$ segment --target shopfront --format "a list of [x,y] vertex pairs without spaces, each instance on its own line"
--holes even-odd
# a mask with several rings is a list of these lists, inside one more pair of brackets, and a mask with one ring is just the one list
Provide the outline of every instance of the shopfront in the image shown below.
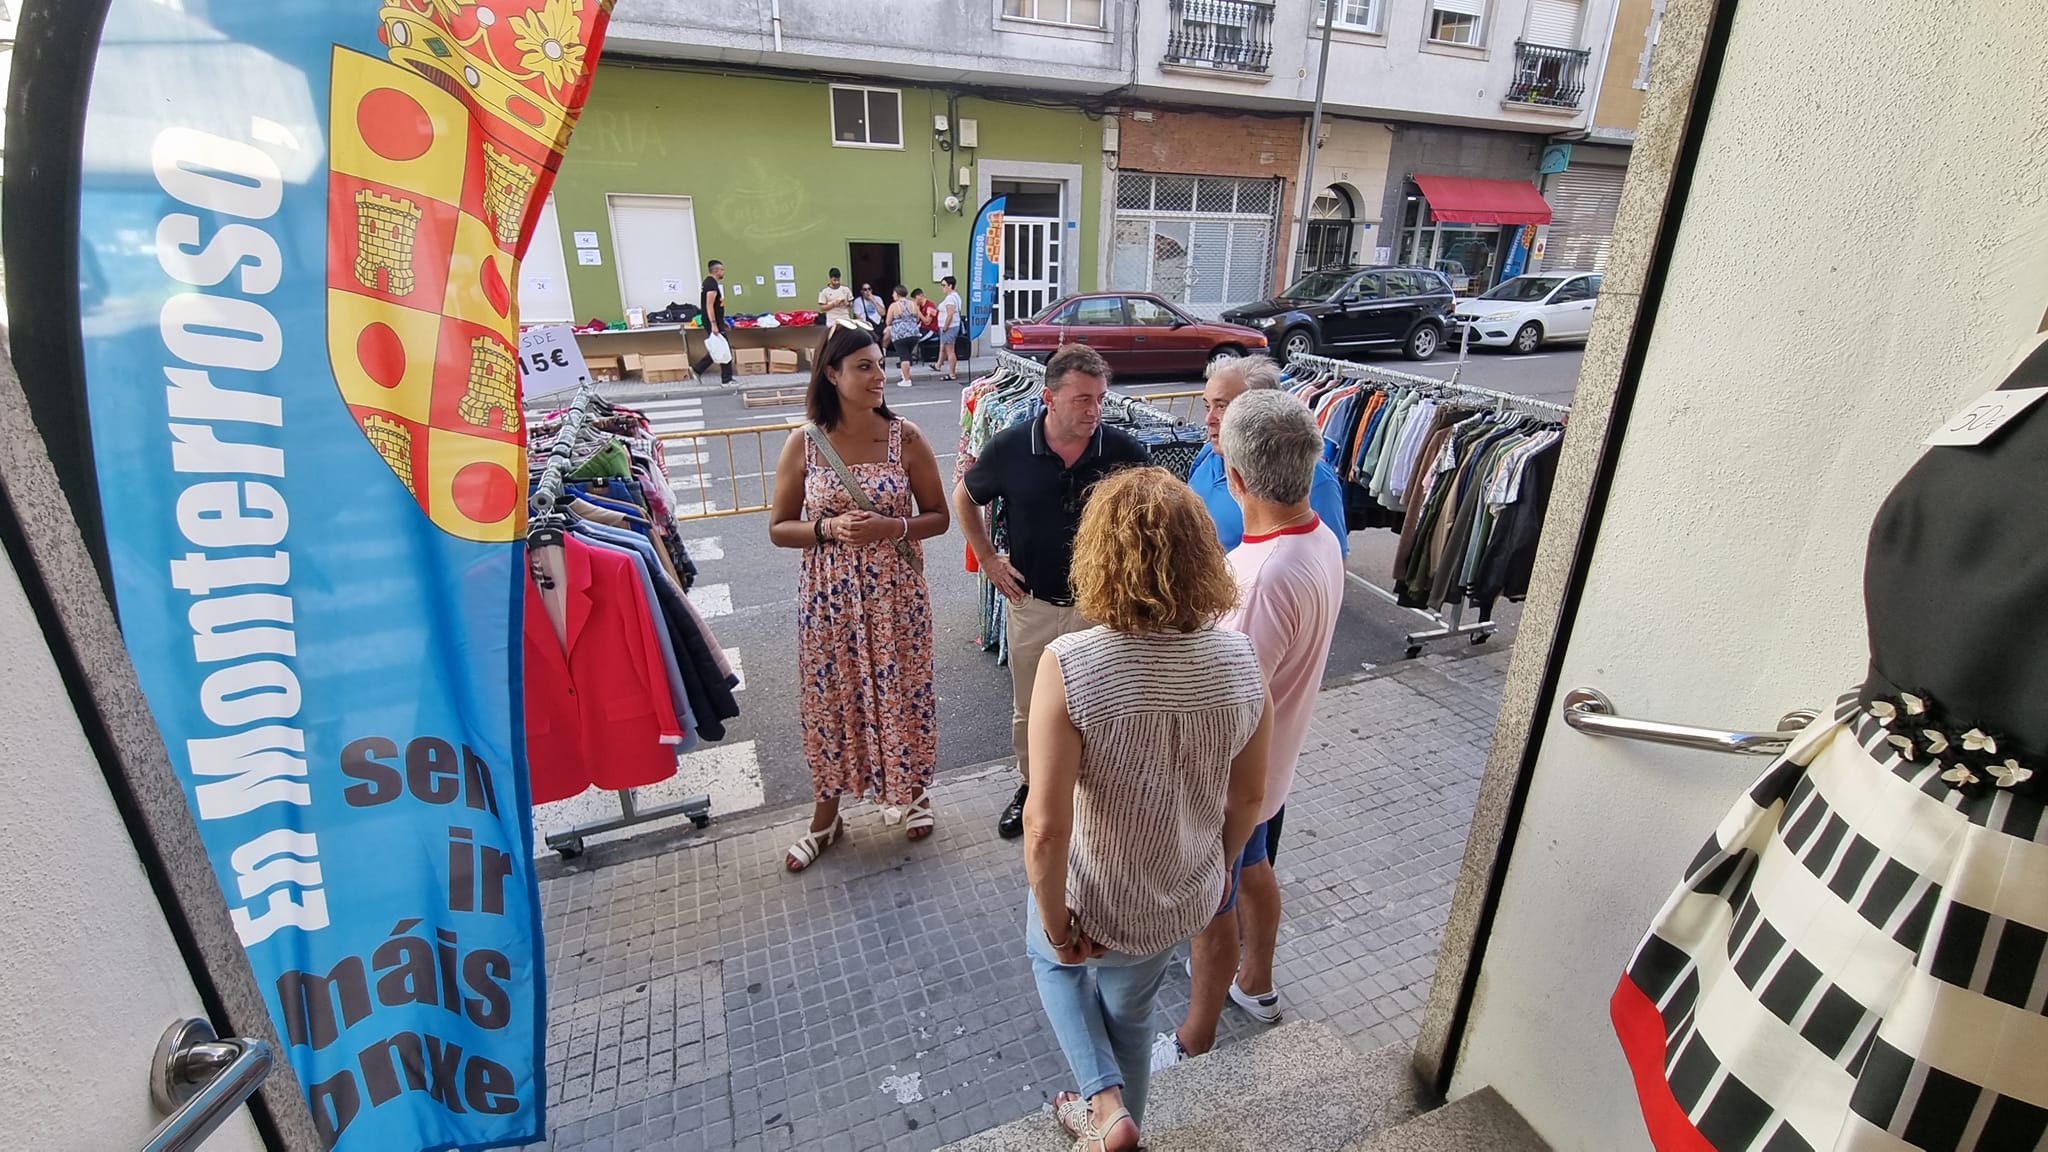
[[1418,174],[1411,178],[1403,200],[1399,263],[1434,268],[1448,277],[1455,292],[1462,296],[1479,294],[1526,269],[1538,227],[1551,222],[1551,209],[1534,185],[1523,181]]

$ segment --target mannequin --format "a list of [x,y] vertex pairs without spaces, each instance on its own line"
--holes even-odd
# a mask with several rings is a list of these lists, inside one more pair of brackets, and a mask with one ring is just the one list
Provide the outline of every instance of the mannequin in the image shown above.
[[[2048,788],[2048,399],[2042,399],[1977,446],[1931,448],[1885,500],[1871,533],[1864,586],[1872,662],[1867,682],[1807,728],[1731,810],[1653,923],[1610,1002],[1651,1138],[1660,1150],[2048,1149],[2048,822],[2042,819]],[[2000,388],[2048,387],[2048,343],[2038,344]]]

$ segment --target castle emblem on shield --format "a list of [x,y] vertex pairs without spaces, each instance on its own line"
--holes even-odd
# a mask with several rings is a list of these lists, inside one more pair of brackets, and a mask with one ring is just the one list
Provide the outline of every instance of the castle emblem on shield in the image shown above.
[[336,46],[331,77],[328,279],[328,346],[337,384],[364,437],[436,525],[465,540],[509,541],[525,533],[525,451],[517,368],[516,290],[521,243],[538,213],[584,99],[610,0],[386,0],[379,14],[386,59]]

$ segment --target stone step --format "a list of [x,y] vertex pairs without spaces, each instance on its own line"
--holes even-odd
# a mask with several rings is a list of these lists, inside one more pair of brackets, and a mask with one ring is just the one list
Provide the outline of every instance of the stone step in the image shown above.
[[1549,1147],[1493,1088],[1487,1087],[1436,1109],[1344,1146],[1341,1152],[1549,1152]]
[[[1285,1148],[1302,1152],[1337,1152],[1343,1145],[1415,1114],[1416,1106],[1406,1051],[1394,1046],[1361,1057],[1325,1025],[1303,1021],[1287,1023],[1255,1038],[1215,1050],[1153,1077],[1144,1140],[1150,1152],[1221,1152],[1249,1148]],[[1042,1112],[947,1146],[947,1152],[1050,1152],[1071,1147],[1050,1114]]]

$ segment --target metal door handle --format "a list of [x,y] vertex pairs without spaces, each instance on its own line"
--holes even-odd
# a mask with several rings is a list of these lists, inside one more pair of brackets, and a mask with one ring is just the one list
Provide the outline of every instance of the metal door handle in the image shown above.
[[1785,715],[1774,732],[1720,730],[1616,716],[1610,701],[1596,689],[1582,687],[1570,691],[1563,699],[1563,716],[1570,728],[1588,735],[1638,740],[1692,749],[1754,755],[1775,755],[1782,753],[1800,731],[1818,715],[1810,710],[1796,710]]
[[160,1040],[152,1065],[150,1084],[151,1099],[159,1111],[170,1113],[148,1139],[143,1152],[186,1152],[198,1146],[256,1091],[272,1066],[271,1048],[262,1040],[235,1037],[220,1041],[204,1019],[186,1019],[171,1026]]

